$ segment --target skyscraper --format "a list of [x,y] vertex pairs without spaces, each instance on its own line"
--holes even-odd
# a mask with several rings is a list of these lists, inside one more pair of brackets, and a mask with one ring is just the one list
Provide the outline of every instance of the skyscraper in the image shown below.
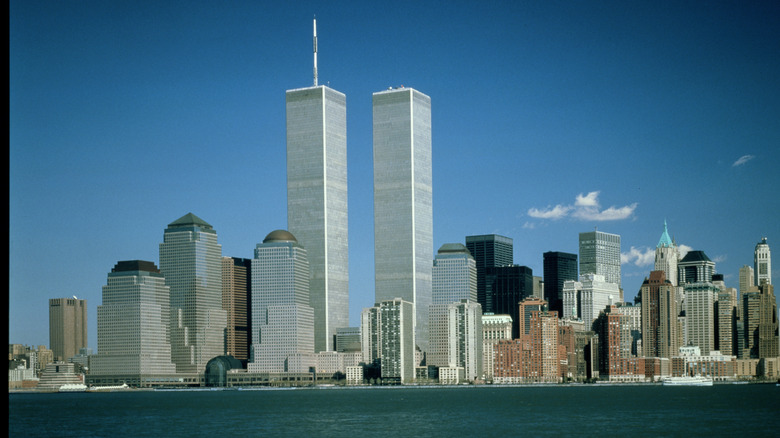
[[223,285],[223,308],[227,313],[227,327],[225,337],[225,353],[238,359],[245,367],[249,357],[249,351],[251,327],[251,259],[228,257],[222,257]]
[[579,239],[580,275],[591,274],[603,275],[606,282],[617,284],[621,291],[620,301],[622,301],[622,289],[620,256],[621,238],[619,235],[596,231],[579,233]]
[[458,302],[450,303],[447,307],[446,321],[448,328],[447,366],[454,367],[460,367],[464,369],[465,378],[472,381],[483,378],[483,348],[482,315],[481,307],[475,300],[463,299]]
[[466,247],[474,258],[476,263],[477,281],[477,300],[486,310],[485,283],[485,274],[486,268],[491,267],[509,266],[513,264],[513,241],[511,238],[494,234],[480,235],[466,236]]
[[768,284],[772,284],[771,273],[771,252],[765,236],[756,246],[754,254],[755,285],[760,286],[765,280]]
[[549,303],[549,310],[557,311],[559,315],[563,315],[563,290],[564,282],[568,280],[576,281],[578,277],[577,255],[563,252],[544,252],[543,257],[544,289],[544,300]]
[[[706,282],[712,282],[712,277],[715,271],[715,263],[709,259],[703,251],[689,251],[683,259],[678,262],[678,284],[683,286],[687,283]],[[704,348],[702,352],[704,355]]]
[[177,371],[171,359],[170,289],[165,283],[165,279],[153,262],[136,260],[118,262],[108,275],[107,283],[102,290],[102,304],[97,308],[98,331],[98,354],[91,358],[90,375],[107,375],[126,377],[130,383],[140,384],[144,376],[158,376],[162,374],[173,374]]
[[69,298],[58,298],[49,300],[49,317],[50,347],[54,355],[54,360],[66,361],[71,357],[79,354],[79,349],[87,347],[87,300],[81,300],[75,297]]
[[580,318],[585,324],[586,329],[590,330],[594,321],[598,316],[600,312],[608,306],[613,305],[619,293],[618,285],[605,280],[604,276],[596,274],[583,274],[578,281],[566,281],[564,284],[564,290],[563,305],[564,311],[563,318]]
[[647,357],[653,357],[670,358],[678,354],[678,322],[677,318],[679,314],[676,297],[677,296],[676,287],[666,277],[665,270],[656,270],[651,272],[649,278],[645,279],[640,290],[642,314],[641,318],[643,355]]
[[224,334],[226,327],[226,313],[222,307],[222,261],[221,246],[217,241],[217,234],[211,225],[192,213],[189,213],[169,224],[164,233],[164,241],[159,245],[160,257],[160,270],[170,291],[171,335],[172,361],[176,364],[176,373],[203,373],[209,360],[224,354]]
[[491,267],[486,268],[486,290],[485,294],[488,307],[485,312],[511,315],[513,322],[513,339],[519,338],[519,303],[533,294],[533,274],[532,269],[525,266],[510,265],[512,266]]
[[703,282],[687,283],[684,285],[685,296],[684,308],[686,316],[685,327],[687,344],[699,347],[702,355],[707,355],[715,349],[715,320],[716,320],[714,303],[720,290],[711,282],[701,281]]
[[[277,230],[268,234],[261,244],[257,244],[251,269],[252,297],[252,357],[248,367],[248,372],[308,372],[308,367],[314,365],[314,311],[309,304],[309,275],[306,249],[301,246],[294,235],[284,230]],[[291,368],[292,363],[298,364],[298,369]]]
[[666,221],[664,221],[664,230],[655,251],[655,256],[654,271],[663,271],[667,280],[675,287],[678,280],[677,271],[678,273],[679,251],[677,245],[669,235]]
[[374,307],[364,309],[361,314],[361,339],[364,362],[371,364],[378,360],[381,365],[381,378],[387,382],[404,383],[414,380],[415,357],[414,308],[413,304],[400,298],[375,303]]
[[[459,303],[465,299],[476,305],[476,272],[475,261],[463,244],[444,244],[439,250],[433,263],[432,296],[432,304],[429,311],[429,349],[427,356],[427,365],[449,366],[447,353],[451,335],[447,321],[448,311],[448,306],[453,303]],[[479,337],[481,343],[481,331]]]
[[431,99],[424,94],[409,88],[395,88],[373,94],[374,219],[375,247],[375,289],[376,303],[399,297],[414,305],[416,339],[422,351],[428,351],[428,313],[431,300],[433,248],[431,132]]
[[289,90],[286,94],[287,136],[287,179],[288,229],[307,251],[310,269],[310,305],[315,311],[315,351],[333,351],[333,340],[337,329],[349,326],[348,253],[347,153],[346,130],[346,95],[325,86]]

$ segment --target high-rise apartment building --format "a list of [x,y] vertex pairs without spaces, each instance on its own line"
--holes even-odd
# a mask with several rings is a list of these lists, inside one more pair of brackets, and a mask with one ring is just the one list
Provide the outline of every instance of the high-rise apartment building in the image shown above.
[[310,269],[310,305],[315,311],[315,351],[334,351],[333,341],[336,329],[349,326],[348,253],[347,139],[346,130],[346,95],[325,86],[315,86],[286,91],[287,163],[287,193],[288,229],[307,251]]
[[91,357],[90,376],[120,376],[126,378],[131,382],[140,383],[144,377],[175,374],[176,368],[171,359],[170,289],[165,283],[165,279],[155,264],[149,261],[133,260],[118,262],[108,275],[107,283],[102,290],[102,304],[97,308],[98,333],[98,354]]
[[675,242],[669,235],[666,221],[664,221],[664,230],[655,251],[654,271],[663,271],[667,280],[674,286],[677,286],[678,276],[679,251]]
[[544,252],[543,257],[544,289],[544,300],[549,303],[549,309],[557,311],[559,315],[563,315],[563,290],[564,282],[569,280],[576,281],[578,277],[577,255],[563,252]]
[[251,343],[251,259],[228,257],[222,257],[223,285],[223,308],[227,313],[227,328],[225,334],[225,353],[238,359],[245,367],[249,357],[249,350]]
[[743,294],[742,314],[743,332],[739,334],[743,340],[742,358],[770,358],[779,356],[780,340],[778,336],[778,327],[777,304],[772,285],[765,282],[760,286],[753,286],[748,292]]
[[476,263],[477,279],[477,300],[485,310],[487,305],[485,294],[486,288],[486,281],[485,274],[487,268],[505,266],[509,266],[513,264],[513,241],[511,238],[494,234],[480,235],[466,236],[466,247],[474,258]]
[[708,355],[711,351],[715,350],[715,313],[714,303],[720,290],[711,282],[697,282],[693,283],[687,282],[684,287],[685,299],[684,309],[686,316],[685,325],[687,345],[693,345],[699,347],[703,355]]
[[399,298],[390,300],[385,300],[371,308],[364,309],[361,315],[361,341],[363,345],[364,362],[372,364],[378,361],[381,367],[381,377],[385,382],[406,383],[414,380],[415,360],[414,304]]
[[66,361],[71,357],[79,354],[79,349],[87,347],[87,300],[79,299],[75,297],[69,298],[57,298],[49,300],[49,325],[50,347],[54,355],[54,360],[61,361]]
[[290,232],[283,230],[275,230],[267,235],[263,242],[256,246],[251,268],[252,308],[252,352],[248,372],[308,372],[310,366],[314,366],[314,311],[309,304],[309,270],[307,258],[307,252]]
[[772,285],[771,270],[771,252],[765,236],[756,246],[754,254],[755,285],[760,286],[764,281]]
[[621,292],[620,301],[622,301],[621,264],[620,258],[621,238],[619,235],[597,231],[583,232],[579,234],[579,257],[580,275],[591,274],[603,275],[606,282],[617,284]]
[[678,319],[679,312],[676,298],[677,294],[676,287],[667,279],[665,270],[656,270],[651,272],[649,278],[645,279],[640,289],[641,303],[641,321],[643,356],[650,357],[670,358],[678,354]]
[[467,298],[456,302],[448,304],[446,311],[447,336],[448,340],[447,357],[447,367],[463,367],[465,379],[472,381],[483,378],[483,352],[482,313],[480,304]]
[[428,351],[428,313],[431,302],[433,248],[431,132],[431,99],[424,94],[409,88],[395,88],[373,94],[374,219],[375,253],[375,292],[376,302],[392,300],[398,297],[414,305],[416,341],[423,352]]
[[494,355],[495,345],[501,340],[512,340],[512,328],[513,324],[511,316],[507,315],[498,315],[492,314],[483,314],[482,318],[483,336],[483,371],[485,375],[485,379],[492,379],[494,366]]
[[498,314],[506,314],[511,316],[514,323],[513,330],[513,339],[519,337],[519,303],[533,294],[533,273],[531,268],[525,266],[509,265],[511,266],[487,267],[485,276],[486,282],[486,302],[489,307],[486,312]]
[[453,303],[458,303],[462,300],[469,300],[476,304],[477,293],[476,286],[476,269],[475,262],[468,250],[462,243],[444,244],[438,251],[437,255],[433,262],[432,277],[432,304],[429,310],[429,350],[426,357],[426,363],[430,365],[449,367],[448,350],[450,343],[447,319],[448,315],[448,306]]
[[172,360],[175,364],[177,373],[202,373],[210,360],[224,354],[224,334],[227,324],[226,312],[222,307],[222,261],[221,246],[217,240],[217,234],[212,226],[192,213],[188,213],[174,222],[170,223],[164,233],[163,243],[159,244],[160,258],[160,270],[170,291],[171,335]]

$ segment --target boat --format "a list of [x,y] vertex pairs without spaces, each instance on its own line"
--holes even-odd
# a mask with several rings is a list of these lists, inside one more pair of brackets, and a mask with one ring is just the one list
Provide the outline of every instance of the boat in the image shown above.
[[60,386],[58,392],[84,392],[87,390],[87,386],[83,384],[65,384]]
[[682,377],[669,377],[665,378],[662,382],[663,386],[713,386],[713,381],[712,377],[700,376],[684,376]]
[[109,392],[127,390],[131,388],[125,383],[121,385],[109,386],[93,386],[89,387],[86,391],[91,392]]

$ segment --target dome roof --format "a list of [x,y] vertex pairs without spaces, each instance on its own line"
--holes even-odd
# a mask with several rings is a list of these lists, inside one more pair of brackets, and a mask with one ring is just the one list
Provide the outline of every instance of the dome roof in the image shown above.
[[442,245],[438,251],[439,254],[454,253],[463,253],[471,255],[469,251],[466,246],[460,243],[449,243]]
[[298,243],[298,242],[294,235],[289,232],[285,230],[275,230],[268,234],[262,242],[265,243],[276,241],[290,241]]
[[680,261],[681,263],[698,262],[712,262],[706,255],[703,251],[696,251],[689,251],[684,258]]

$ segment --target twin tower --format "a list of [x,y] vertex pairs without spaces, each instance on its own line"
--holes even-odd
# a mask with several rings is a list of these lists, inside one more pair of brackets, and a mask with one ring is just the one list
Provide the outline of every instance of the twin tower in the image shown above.
[[[348,220],[346,99],[344,94],[315,82],[315,86],[287,91],[286,100],[288,229],[307,251],[310,268],[310,302],[314,312],[315,351],[333,350],[333,340],[338,328],[349,327]],[[416,338],[423,351],[427,351],[427,310],[431,302],[432,262],[433,258],[432,215],[431,103],[429,97],[413,89],[401,87],[373,93],[373,129],[375,302],[400,298],[413,303],[416,310]]]

